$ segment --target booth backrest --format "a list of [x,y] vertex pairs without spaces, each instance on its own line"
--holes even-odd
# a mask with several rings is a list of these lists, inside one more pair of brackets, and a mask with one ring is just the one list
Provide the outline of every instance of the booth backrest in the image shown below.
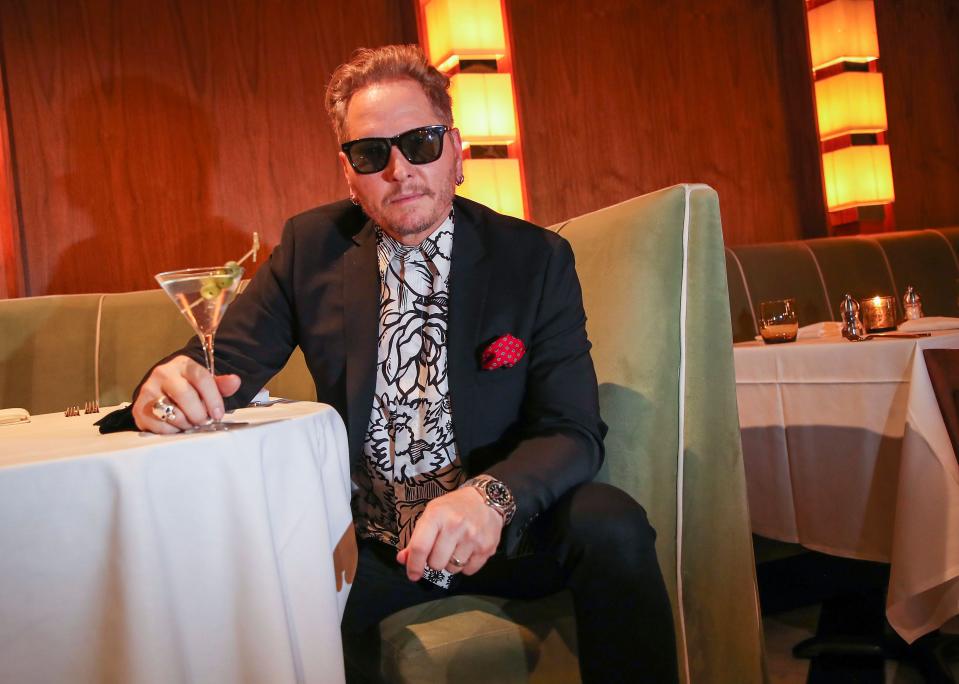
[[600,476],[642,501],[658,534],[657,553],[674,606],[682,669],[690,682],[713,681],[720,671],[725,681],[757,682],[762,680],[762,650],[737,411],[721,221],[717,193],[709,186],[692,184],[666,188],[572,220],[557,228],[572,244],[583,289],[587,323],[599,384],[602,416],[609,426],[606,463]]
[[95,362],[98,333],[97,319],[101,295],[83,294],[0,300],[0,408],[21,407],[35,413],[62,411],[68,403],[81,404],[92,399],[96,382],[96,366]]
[[[103,406],[126,401],[149,365],[181,346],[193,332],[160,289],[129,293],[66,295],[0,300],[0,407],[23,407],[34,413],[53,412],[97,398]],[[759,304],[763,301],[791,297],[796,298],[800,325],[838,318],[838,303],[845,292],[859,299],[879,294],[894,294],[901,315],[901,297],[910,284],[921,294],[925,315],[959,316],[959,226],[858,237],[830,238],[725,248],[730,313],[734,341],[752,340],[758,333]],[[282,372],[268,386],[273,395],[315,400],[315,391],[299,349]],[[653,288],[635,296],[655,300],[659,293]]]
[[763,301],[790,297],[796,299],[800,326],[823,321],[838,320],[838,307],[843,295],[849,293],[858,299],[878,295],[896,296],[898,312],[902,317],[902,296],[910,284],[921,295],[924,314],[931,316],[959,316],[959,257],[959,226],[842,238],[827,238],[726,248],[731,317],[734,341],[752,340],[758,333],[759,304]]
[[[164,292],[157,290],[123,293],[67,295],[0,300],[0,408],[22,407],[34,414],[61,411],[68,405],[82,405],[87,401],[98,400],[103,407],[127,401],[144,374],[155,362],[183,346],[194,333]],[[301,352],[297,349],[285,368],[267,386],[273,395],[315,401],[315,389]]]

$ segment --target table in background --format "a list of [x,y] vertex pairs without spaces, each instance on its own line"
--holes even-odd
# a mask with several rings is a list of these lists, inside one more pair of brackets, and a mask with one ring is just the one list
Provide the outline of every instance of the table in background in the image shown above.
[[891,625],[909,642],[937,628],[959,612],[959,468],[920,351],[929,348],[959,348],[959,331],[915,339],[888,339],[854,343],[837,337],[782,344],[744,343],[735,345],[737,391],[752,529],[757,534],[831,554],[891,563],[886,612]]
[[36,415],[29,424],[0,427],[0,681],[5,682],[331,682],[344,680],[339,624],[347,596],[356,560],[351,514],[347,439],[340,416],[329,406],[302,402],[236,411],[232,419],[266,423],[230,432],[167,436],[128,432],[99,436],[92,415],[67,418],[60,414]]

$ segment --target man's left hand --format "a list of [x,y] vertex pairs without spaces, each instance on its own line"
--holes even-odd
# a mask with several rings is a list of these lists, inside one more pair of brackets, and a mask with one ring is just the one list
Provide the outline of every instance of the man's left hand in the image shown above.
[[[497,549],[503,527],[503,516],[485,502],[483,495],[474,487],[463,487],[431,500],[418,520],[408,545],[397,553],[397,562],[406,565],[408,579],[417,582],[423,575],[426,564],[435,569],[444,569],[453,574],[460,572],[469,575],[476,573]],[[454,558],[464,564],[461,568],[452,562]]]

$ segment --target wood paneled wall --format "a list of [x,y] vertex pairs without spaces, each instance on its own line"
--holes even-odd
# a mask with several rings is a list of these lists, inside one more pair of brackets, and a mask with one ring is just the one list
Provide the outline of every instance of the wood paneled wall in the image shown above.
[[719,192],[726,241],[730,244],[783,240],[824,234],[825,224],[810,76],[805,55],[804,3],[761,0],[679,0],[672,2],[613,0],[591,3],[579,0],[509,3],[514,48],[513,57],[531,212],[537,222],[551,223],[672,184],[689,181],[709,183]]
[[876,15],[880,49],[880,68],[884,76],[891,157],[896,198],[895,211],[897,227],[904,228],[959,225],[959,3],[954,0],[877,0]]
[[[269,246],[277,242],[284,217],[346,194],[321,99],[330,72],[358,46],[417,40],[412,0],[355,0],[351,2],[231,0],[0,0],[0,32],[9,136],[4,135],[0,169],[9,169],[0,204],[0,296],[153,288],[152,274],[165,269],[228,260],[244,252],[255,229]],[[825,223],[802,0],[679,0],[667,3],[650,0],[511,0],[505,3],[513,36],[513,59],[531,216],[546,225],[677,182],[707,182],[719,190],[727,243],[738,244],[823,235]],[[897,223],[902,227],[959,224],[959,49],[959,6],[950,0],[877,0],[877,12],[897,196]]]
[[245,253],[255,229],[269,246],[277,242],[284,219],[297,211],[345,196],[346,187],[336,160],[336,147],[323,106],[324,86],[331,72],[358,46],[417,41],[412,5],[394,0],[354,0],[347,2],[229,0],[0,0],[3,58],[7,78],[10,126],[15,147],[27,294],[111,291],[156,287],[151,275],[162,270],[222,262]]

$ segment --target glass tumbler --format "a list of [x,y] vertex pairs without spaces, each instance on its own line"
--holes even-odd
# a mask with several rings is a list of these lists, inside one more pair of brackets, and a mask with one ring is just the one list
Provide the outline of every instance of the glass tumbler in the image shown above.
[[796,341],[798,333],[798,321],[794,299],[789,298],[780,300],[766,301],[760,303],[760,319],[759,323],[760,333],[765,343],[771,344]]

